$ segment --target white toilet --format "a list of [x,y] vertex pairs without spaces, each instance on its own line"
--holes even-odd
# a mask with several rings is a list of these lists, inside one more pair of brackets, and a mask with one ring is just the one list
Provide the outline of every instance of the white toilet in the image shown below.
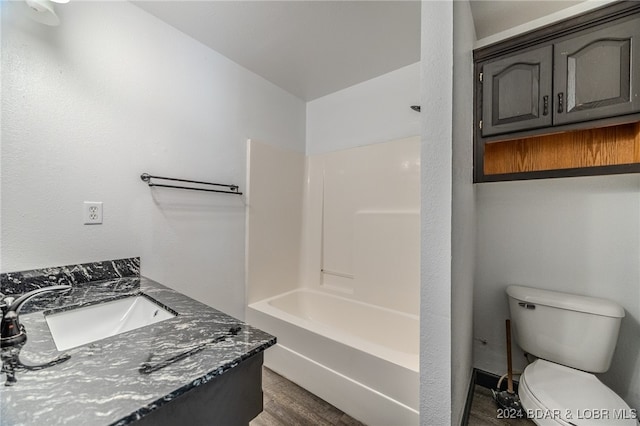
[[609,369],[616,344],[621,320],[625,316],[624,308],[608,300],[519,286],[510,286],[506,288],[515,340],[525,352],[539,358],[527,366],[520,378],[518,391],[522,405],[531,419],[537,424],[544,426],[622,425],[638,426],[637,414],[616,394],[591,373],[602,373]]

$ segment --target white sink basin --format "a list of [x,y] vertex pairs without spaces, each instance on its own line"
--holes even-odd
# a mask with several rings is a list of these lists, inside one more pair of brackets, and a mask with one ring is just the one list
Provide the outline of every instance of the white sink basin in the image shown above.
[[168,311],[144,296],[139,295],[83,307],[71,310],[48,314],[45,317],[57,349],[62,351],[152,324],[175,317],[174,313]]

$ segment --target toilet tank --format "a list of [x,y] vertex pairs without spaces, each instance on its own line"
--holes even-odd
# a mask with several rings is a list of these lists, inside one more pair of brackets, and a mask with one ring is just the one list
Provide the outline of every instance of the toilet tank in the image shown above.
[[513,285],[506,288],[515,340],[524,351],[537,357],[578,369],[595,373],[606,372],[609,368],[617,341],[621,320],[625,314],[624,309],[614,302],[604,299]]

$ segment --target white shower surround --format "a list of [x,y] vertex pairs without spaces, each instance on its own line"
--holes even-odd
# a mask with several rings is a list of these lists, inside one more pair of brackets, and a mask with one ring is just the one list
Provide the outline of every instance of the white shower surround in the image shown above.
[[249,323],[277,336],[279,343],[265,354],[265,365],[309,390],[352,416],[370,425],[417,425],[419,421],[419,199],[419,137],[415,137],[305,157],[252,140],[248,145],[247,283],[248,306],[245,317]]
[[371,426],[396,424],[407,425],[418,424],[419,354],[419,317],[311,289],[297,289],[250,305],[247,312],[247,320],[278,337],[278,345],[266,352],[265,364],[269,367],[295,382],[354,417]]

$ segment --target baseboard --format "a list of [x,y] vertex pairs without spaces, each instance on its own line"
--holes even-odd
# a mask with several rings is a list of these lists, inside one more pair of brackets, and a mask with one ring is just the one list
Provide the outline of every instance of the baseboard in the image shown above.
[[[474,369],[474,375],[476,380],[475,384],[489,389],[496,389],[500,378],[498,375],[478,369]],[[518,381],[513,381],[514,392],[517,393],[518,391]],[[502,390],[506,390],[506,379],[504,379],[502,383]]]

